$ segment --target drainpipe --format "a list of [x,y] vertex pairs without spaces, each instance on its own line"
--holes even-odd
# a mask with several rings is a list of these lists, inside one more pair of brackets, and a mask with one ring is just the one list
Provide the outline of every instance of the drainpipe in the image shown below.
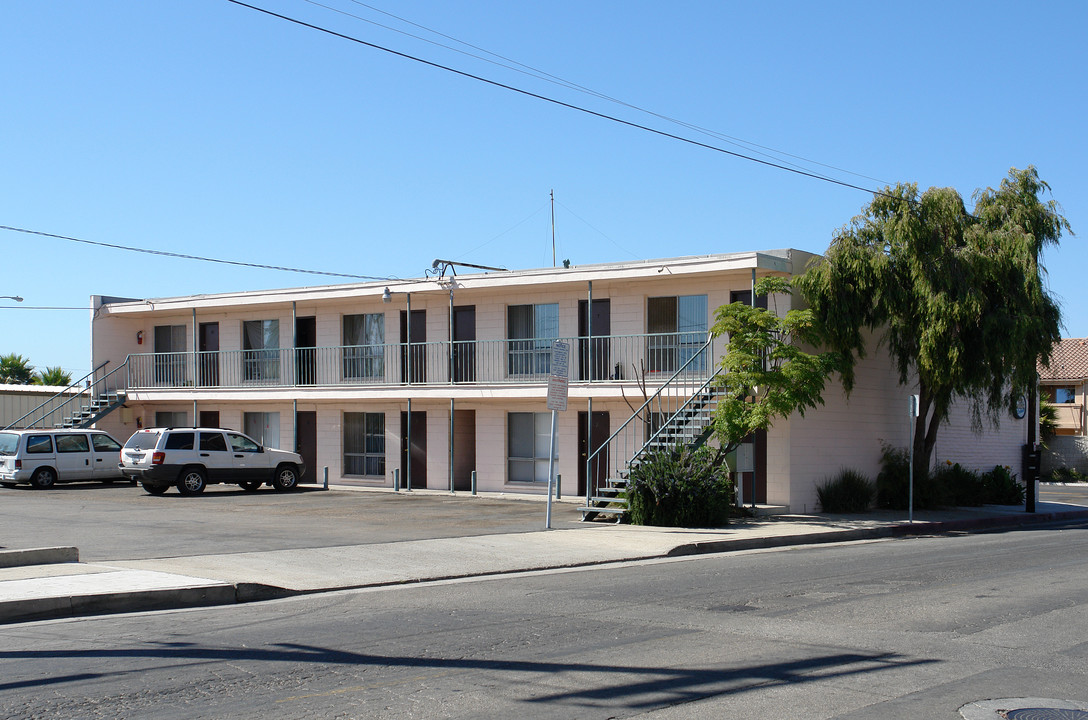
[[452,494],[455,488],[454,467],[454,438],[455,428],[454,424],[455,408],[455,399],[451,397],[450,402],[449,434],[448,447],[448,468],[449,490]]

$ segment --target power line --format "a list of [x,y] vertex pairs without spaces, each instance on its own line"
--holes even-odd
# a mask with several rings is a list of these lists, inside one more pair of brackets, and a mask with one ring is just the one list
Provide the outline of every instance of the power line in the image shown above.
[[[397,28],[312,0],[302,0],[308,3],[354,19],[476,59],[608,101],[724,141],[730,144],[747,149],[765,157],[775,158],[782,162],[780,155],[886,185],[892,184],[866,175],[715,131],[650,110],[616,98],[465,41],[358,0],[349,1],[368,9],[503,61],[499,62]],[[787,163],[793,167],[802,167],[793,163]]]
[[795,174],[875,195],[885,195],[885,193],[815,173],[743,154],[620,118],[503,83],[402,52],[243,2],[239,0],[226,0],[231,3],[304,27],[438,69],[562,107],[692,145]]
[[90,245],[160,256],[170,257],[216,263],[235,266],[317,275],[367,280],[389,280],[397,278],[389,276],[382,277],[330,272],[244,262],[184,254],[87,240],[55,234],[4,225],[0,225],[0,229],[15,232],[52,238]]

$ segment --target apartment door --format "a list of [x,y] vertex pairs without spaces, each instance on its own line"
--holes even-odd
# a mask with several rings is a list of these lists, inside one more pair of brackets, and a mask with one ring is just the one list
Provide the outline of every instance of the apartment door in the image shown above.
[[316,384],[316,317],[298,317],[295,323],[295,344],[296,384],[301,385]]
[[476,378],[475,357],[476,323],[475,306],[454,306],[453,311],[453,346],[451,350],[451,376],[454,382],[474,382]]
[[217,386],[219,382],[219,322],[200,323],[198,332],[199,352],[198,373],[200,386]]
[[425,310],[412,310],[411,315],[411,326],[409,332],[407,311],[400,312],[401,374],[402,381],[412,383],[421,383],[426,381],[425,353],[426,331],[426,319]]
[[610,416],[608,412],[593,412],[591,427],[588,421],[589,413],[581,410],[578,414],[578,444],[579,452],[578,475],[578,494],[584,496],[586,492],[587,470],[592,481],[592,487],[594,491],[607,480],[610,466],[607,446],[595,457],[588,468],[587,461],[590,453],[605,445],[610,435]]
[[454,410],[454,490],[461,491],[471,490],[471,474],[476,468],[476,415],[475,410]]
[[171,325],[169,326],[155,326],[154,331],[154,354],[155,382],[156,386],[173,387],[185,386],[186,376],[185,368],[186,332],[186,325]]
[[306,467],[303,481],[310,483],[323,483],[323,470],[318,467],[317,452],[317,411],[298,411],[295,416],[296,430],[296,450],[302,457]]
[[199,411],[198,420],[199,427],[210,428],[220,428],[220,415],[219,411],[203,411]]
[[610,299],[599,299],[592,302],[592,319],[587,311],[588,301],[584,300],[579,301],[579,380],[596,380],[607,379],[613,375],[609,339],[611,333],[610,324]]
[[[407,487],[409,480],[408,472],[410,466],[410,483],[413,488],[427,488],[427,439],[426,412],[414,411],[410,413],[411,420],[409,432],[409,413],[401,412],[401,449],[402,487]],[[409,466],[409,447],[411,464]]]

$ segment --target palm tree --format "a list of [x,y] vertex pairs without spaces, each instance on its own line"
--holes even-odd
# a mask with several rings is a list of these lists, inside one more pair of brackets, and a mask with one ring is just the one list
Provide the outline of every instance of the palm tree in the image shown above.
[[32,379],[32,384],[51,386],[68,386],[72,384],[72,378],[71,373],[64,371],[61,366],[46,367],[46,368],[37,372]]
[[34,373],[28,359],[15,353],[11,353],[6,355],[0,356],[0,384],[32,384]]

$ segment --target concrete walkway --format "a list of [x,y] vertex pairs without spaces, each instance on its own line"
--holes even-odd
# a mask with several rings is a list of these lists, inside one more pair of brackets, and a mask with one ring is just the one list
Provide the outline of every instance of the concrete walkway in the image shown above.
[[0,622],[6,623],[99,614],[227,604],[316,592],[368,587],[695,554],[877,538],[1002,529],[1088,517],[1087,507],[1057,503],[1039,503],[1035,514],[1027,514],[1020,507],[998,506],[915,513],[914,524],[888,512],[861,516],[795,515],[740,520],[722,529],[696,530],[593,523],[562,529],[326,547],[90,563],[78,562],[78,549],[67,547],[0,551]]

